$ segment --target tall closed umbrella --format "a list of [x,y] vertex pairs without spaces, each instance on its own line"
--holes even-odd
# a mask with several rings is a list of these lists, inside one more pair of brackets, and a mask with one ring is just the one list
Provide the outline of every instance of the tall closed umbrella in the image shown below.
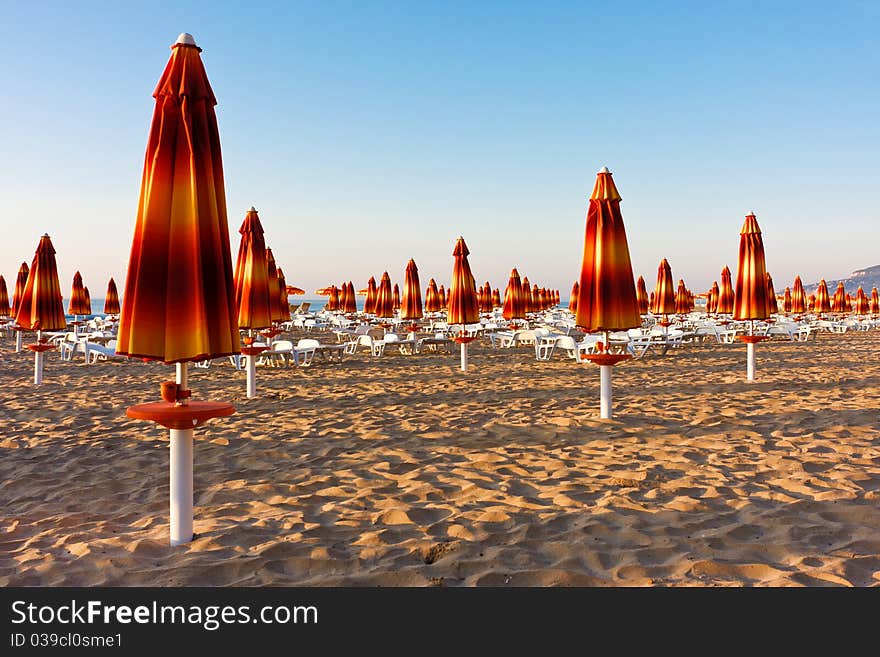
[[91,315],[91,302],[90,293],[88,287],[84,286],[83,290],[86,306],[89,310],[88,315]]
[[42,331],[51,331],[65,329],[67,324],[64,312],[55,256],[55,250],[47,233],[41,237],[29,271],[27,280],[19,302],[14,322],[23,329],[37,332],[37,342],[26,347],[35,353],[34,384],[41,385],[43,377],[43,354],[54,347],[43,342]]
[[[29,268],[26,262],[22,262],[18,272],[14,289],[11,309],[13,318],[17,315],[17,311],[27,282],[29,272]],[[16,325],[15,329],[16,335],[15,353],[19,353],[22,349],[23,335],[22,329]]]
[[831,312],[832,308],[827,285],[824,279],[821,279],[815,294],[815,302],[812,311],[814,313],[820,315]]
[[569,302],[569,311],[576,315],[577,309],[577,303],[579,292],[579,283],[575,281],[572,288],[570,297]]
[[279,322],[286,322],[291,319],[290,306],[288,296],[290,287],[286,283],[286,279],[284,274],[282,268],[278,267],[276,272],[277,295],[279,298]]
[[792,297],[790,288],[786,287],[784,291],[783,298],[783,302],[782,306],[784,314],[788,314],[792,312]]
[[531,285],[527,276],[521,278],[524,308],[526,313],[534,312],[535,310],[533,306],[532,291]]
[[277,264],[271,248],[267,248],[266,253],[267,279],[269,287],[269,306],[270,318],[272,323],[282,321],[282,317],[281,300],[280,295],[277,291]]
[[74,276],[72,284],[70,301],[68,307],[68,314],[73,315],[74,319],[73,325],[75,334],[78,330],[79,323],[79,316],[90,315],[90,308],[87,302],[84,292],[83,280],[79,271],[77,271]]
[[754,336],[754,320],[762,320],[769,317],[772,309],[769,289],[766,277],[765,258],[762,235],[754,213],[746,215],[740,236],[738,267],[733,316],[735,320],[749,320],[749,334],[738,338],[747,343],[747,377],[749,381],[755,381],[755,344],[766,336]]
[[721,275],[721,283],[716,314],[732,314],[734,310],[734,302],[735,296],[732,281],[732,276],[729,267],[725,266],[722,270]]
[[492,308],[492,302],[491,298],[492,294],[492,290],[489,282],[487,281],[483,284],[482,293],[482,301],[481,312],[491,312]]
[[192,35],[182,33],[172,48],[172,54],[153,95],[156,101],[146,152],[137,218],[123,299],[117,353],[177,364],[177,380],[162,383],[164,403],[135,405],[126,410],[130,417],[155,421],[170,429],[170,487],[171,545],[190,542],[193,531],[193,428],[208,419],[234,413],[232,404],[188,401],[186,362],[205,360],[239,353],[239,336],[219,134],[214,108],[216,101]]
[[103,311],[105,315],[118,315],[120,311],[120,307],[117,287],[113,278],[111,277],[108,283],[107,291],[105,297],[105,302]]
[[425,311],[431,313],[439,312],[442,307],[437,286],[435,280],[431,278],[426,289],[425,300]]
[[663,258],[658,267],[658,274],[651,307],[651,313],[654,315],[663,315],[665,320],[666,316],[676,313],[676,302],[675,295],[676,291],[674,286],[671,268],[666,258]]
[[347,283],[343,282],[339,288],[338,297],[338,301],[337,305],[336,310],[341,312],[345,312],[347,302],[347,298],[348,292]]
[[720,289],[717,281],[713,281],[713,284],[710,290],[709,300],[707,304],[707,312],[715,315],[718,311],[719,298],[720,294]]
[[344,307],[343,309],[345,313],[352,314],[357,312],[357,301],[354,288],[352,281],[349,281],[346,286],[347,290]]
[[523,290],[523,286],[517,269],[513,268],[511,272],[504,296],[504,300],[502,308],[502,317],[511,322],[526,318],[525,301]]
[[792,290],[792,303],[791,312],[795,314],[802,314],[807,312],[806,303],[806,296],[800,276],[796,276]]
[[467,371],[468,365],[468,343],[473,339],[464,335],[464,325],[479,323],[479,310],[476,292],[476,284],[467,258],[469,251],[463,237],[459,237],[453,250],[454,261],[452,278],[449,293],[447,316],[447,324],[452,325],[461,325],[461,332],[456,338],[461,347],[461,371]]
[[334,285],[335,286],[331,286],[330,292],[328,296],[327,306],[327,310],[333,312],[338,310],[340,305],[340,293],[338,288]]
[[393,284],[392,297],[392,308],[396,311],[400,309],[401,305],[401,300],[399,287],[397,283]]
[[[401,304],[400,316],[402,320],[409,320],[414,328],[416,326],[415,322],[423,317],[423,311],[419,276],[418,269],[414,260],[410,259],[407,264],[405,272],[404,286]],[[435,302],[436,304],[436,286],[434,286]],[[433,278],[430,283],[434,283]],[[415,333],[414,329],[410,333]]]
[[842,280],[838,284],[831,303],[831,311],[839,313],[844,313],[848,311],[848,304],[846,300],[846,289]]
[[366,289],[366,295],[363,312],[370,315],[376,315],[376,310],[378,289],[377,288],[375,278],[371,276],[368,282],[368,285]]
[[871,294],[870,307],[870,312],[872,315],[876,315],[880,314],[880,293],[877,288],[873,286]]
[[649,299],[645,281],[643,276],[639,276],[636,286],[637,301],[640,314],[644,315],[648,313],[649,305]]
[[856,294],[854,311],[856,315],[863,316],[869,314],[869,301],[862,287],[859,286]]
[[690,312],[690,298],[684,283],[683,279],[679,279],[675,297],[675,312],[678,314],[683,315]]
[[390,277],[386,270],[381,277],[377,292],[374,313],[377,317],[387,319],[394,316],[393,303],[393,295]]
[[587,355],[587,359],[600,366],[600,418],[612,418],[612,367],[620,361],[630,357],[627,353],[610,353],[608,335],[610,331],[624,330],[642,325],[625,229],[620,206],[621,197],[608,168],[604,166],[597,174],[593,190],[589,198],[575,324],[588,332],[603,331],[604,339],[598,353]]
[[492,291],[492,310],[499,308],[502,306],[501,296],[498,288],[494,288]]
[[441,305],[441,309],[446,310],[448,306],[448,296],[445,291],[444,287],[445,286],[441,284],[438,291],[438,297]]
[[11,310],[7,287],[5,279],[1,274],[0,276],[0,318],[6,318],[11,316]]
[[770,314],[778,314],[778,305],[771,275],[767,272],[765,275],[766,281],[769,305]]

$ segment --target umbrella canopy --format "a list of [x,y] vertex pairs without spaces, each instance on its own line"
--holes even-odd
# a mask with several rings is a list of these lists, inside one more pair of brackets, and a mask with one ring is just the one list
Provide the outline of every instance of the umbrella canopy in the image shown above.
[[825,280],[821,279],[815,294],[815,302],[813,308],[813,312],[820,314],[831,312],[832,309],[829,294]]
[[579,282],[575,281],[572,288],[569,301],[569,310],[575,315],[577,311],[577,302],[579,294]]
[[85,300],[85,304],[89,311],[86,315],[91,315],[91,302],[89,290],[87,286],[83,287],[83,292]]
[[306,291],[301,288],[295,286],[285,285],[286,289],[286,294],[289,296],[295,296],[304,295]]
[[118,315],[120,311],[120,307],[117,287],[113,278],[111,277],[108,283],[107,291],[105,297],[105,302],[103,312],[106,314]]
[[271,248],[266,248],[266,259],[270,318],[271,322],[277,322],[282,321],[283,314],[282,309],[281,296],[277,289],[278,281],[276,261],[272,252]]
[[540,301],[539,296],[539,289],[537,284],[533,284],[531,291],[530,298],[532,312],[538,312],[542,310]]
[[766,267],[762,236],[754,213],[750,213],[745,219],[740,235],[738,270],[734,301],[734,319],[743,320],[765,319],[771,315],[771,305],[766,278]]
[[[419,276],[417,266],[413,259],[410,259],[406,265],[404,287],[401,305],[400,317],[404,320],[416,320],[423,317],[423,312]],[[434,285],[435,305],[440,306],[436,302],[436,286],[432,278],[430,283]]]
[[675,291],[671,269],[667,259],[663,258],[659,264],[658,271],[657,281],[651,302],[651,312],[655,315],[667,315],[676,313]]
[[263,329],[271,326],[273,318],[271,314],[272,307],[270,295],[276,291],[277,283],[270,283],[264,233],[257,211],[252,207],[247,212],[239,231],[241,236],[234,274],[235,301],[237,310],[237,327],[245,329]]
[[777,299],[776,296],[771,275],[770,275],[768,271],[765,275],[767,288],[767,293],[769,296],[770,314],[776,314],[779,312]]
[[435,280],[431,278],[426,289],[425,304],[425,312],[437,312],[441,310],[442,306],[437,286]]
[[0,317],[9,317],[11,314],[11,310],[6,282],[3,276],[0,274]]
[[649,298],[646,288],[646,284],[643,276],[639,276],[636,287],[637,300],[640,314],[648,314]]
[[492,290],[492,307],[493,309],[502,307],[502,303],[501,298],[500,291],[497,287]]
[[716,313],[721,314],[729,314],[733,313],[734,305],[734,292],[732,284],[732,276],[729,267],[725,266],[722,270],[721,275],[721,283],[717,306]]
[[687,314],[690,310],[690,300],[687,289],[682,278],[681,280],[680,278],[675,295],[675,312],[678,314]]
[[381,318],[390,318],[394,316],[392,287],[390,277],[387,271],[382,274],[378,288],[375,304],[374,314]]
[[[315,290],[315,294],[322,296],[330,296],[332,289],[336,286],[330,286],[320,288]],[[289,289],[288,294],[292,294]],[[292,286],[290,289],[293,289]]]
[[399,286],[396,282],[393,286],[392,295],[392,306],[395,311],[399,310],[401,306],[401,302]]
[[29,273],[29,268],[26,262],[23,261],[18,272],[15,286],[13,294],[12,309],[12,315],[15,316],[26,286]]
[[524,309],[526,313],[534,312],[532,294],[532,288],[527,276],[521,278]]
[[15,320],[16,324],[24,329],[49,331],[65,329],[67,324],[64,312],[55,256],[55,251],[48,234],[44,234],[41,238],[29,271],[28,277],[18,305]]
[[473,324],[479,322],[479,310],[476,292],[476,284],[467,259],[469,252],[463,237],[458,237],[453,253],[454,259],[453,271],[448,300],[448,315],[447,320],[448,324]]
[[877,288],[878,287],[873,287],[872,289],[870,305],[870,310],[871,314],[880,314],[880,293]]
[[800,314],[806,312],[806,296],[800,276],[796,276],[792,289],[791,310],[792,313]]
[[71,315],[87,315],[91,314],[91,310],[88,304],[84,293],[82,277],[78,270],[74,276],[72,286],[71,295],[67,312]]
[[[282,268],[278,267],[277,271],[276,286],[277,284],[276,295],[279,299],[280,314],[277,321],[284,322],[291,320],[290,306],[288,298],[288,288]],[[271,290],[271,280],[270,282],[270,292]]]
[[343,308],[344,313],[357,313],[357,302],[354,289],[353,282],[349,281],[346,286],[347,290],[345,301]]
[[589,332],[620,330],[641,326],[641,320],[625,230],[620,205],[621,198],[608,167],[603,167],[598,173],[589,201],[587,213],[584,246],[575,324]]
[[846,290],[843,281],[840,281],[837,287],[831,302],[831,309],[833,312],[842,313],[848,311],[849,307],[846,298]]
[[481,312],[491,312],[492,308],[492,290],[489,282],[487,280],[483,286],[482,290],[481,301],[482,301],[481,308]]
[[862,287],[859,285],[856,295],[854,312],[858,315],[865,315],[869,313],[869,301]]
[[537,297],[537,303],[540,310],[545,310],[548,306],[545,290],[543,288],[538,290]]
[[327,308],[328,311],[338,311],[340,304],[340,298],[339,289],[335,285],[330,288],[330,294],[328,295]]
[[363,311],[367,314],[375,314],[376,308],[376,298],[378,293],[375,278],[371,276],[368,283],[365,293],[366,298],[364,304]]
[[136,225],[129,263],[119,328],[117,353],[168,362],[203,360],[239,353],[239,339],[219,133],[214,108],[216,101],[200,57],[200,50],[189,35],[181,35],[155,90],[156,104],[147,146]]
[[783,309],[783,313],[788,314],[792,312],[792,297],[790,288],[786,287],[784,291],[782,309]]
[[713,284],[710,290],[707,306],[707,312],[714,314],[718,312],[717,308],[718,308],[720,293],[720,289],[717,281],[713,281]]

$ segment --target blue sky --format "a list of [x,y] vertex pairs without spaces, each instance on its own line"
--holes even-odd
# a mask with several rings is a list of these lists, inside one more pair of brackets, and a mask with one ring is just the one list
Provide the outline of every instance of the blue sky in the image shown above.
[[408,258],[416,258],[423,279],[449,280],[455,237],[466,237],[476,278],[502,288],[512,265],[537,282],[568,292],[580,269],[586,202],[599,167],[609,166],[620,190],[634,269],[652,285],[662,256],[694,291],[704,291],[726,263],[735,271],[738,235],[745,214],[754,210],[764,233],[768,267],[780,289],[799,273],[806,281],[843,276],[852,269],[880,263],[876,228],[880,219],[879,49],[880,2],[585,3],[447,2],[438,3],[78,3],[6,3],[0,28],[3,137],[0,141],[0,273],[12,280],[21,260],[30,261],[41,233],[51,233],[65,293],[77,268],[96,297],[112,274],[121,283],[130,250],[154,87],[179,32],[194,34],[218,99],[233,255],[238,248],[237,228],[250,205],[258,208],[268,240],[289,282],[309,289],[351,278],[357,286],[386,269],[400,281]]

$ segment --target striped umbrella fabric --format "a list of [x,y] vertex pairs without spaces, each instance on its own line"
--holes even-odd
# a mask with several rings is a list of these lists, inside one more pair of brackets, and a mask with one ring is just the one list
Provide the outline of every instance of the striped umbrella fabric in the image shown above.
[[377,317],[384,318],[390,318],[394,316],[393,303],[393,294],[390,276],[386,270],[381,277],[377,292],[374,313]]
[[270,296],[276,289],[277,285],[274,281],[270,284],[267,256],[268,252],[265,245],[264,232],[257,211],[252,207],[247,212],[239,230],[241,236],[234,274],[234,290],[237,313],[237,324],[238,328],[258,330],[272,326],[272,305]]
[[639,309],[639,313],[643,315],[648,313],[649,303],[649,299],[645,281],[642,275],[638,277],[636,288],[637,300]]
[[492,306],[493,310],[502,307],[502,303],[500,291],[498,288],[494,288],[492,292]]
[[714,314],[718,313],[718,308],[720,292],[720,289],[717,281],[713,281],[713,284],[710,291],[709,299],[707,305],[707,312]]
[[117,353],[166,362],[204,360],[239,353],[239,339],[219,133],[214,108],[216,101],[200,57],[201,50],[184,34],[172,47],[172,54],[153,95],[156,101],[146,152],[137,218],[121,312]]
[[538,290],[537,299],[538,297],[538,304],[539,308],[543,311],[548,307],[548,303],[545,290],[543,288]]
[[86,285],[83,290],[86,306],[90,311],[86,315],[91,315],[91,302],[89,290]]
[[796,276],[792,290],[792,303],[791,312],[797,314],[807,313],[806,302],[806,296],[800,276]]
[[502,317],[509,321],[514,320],[525,319],[526,313],[525,305],[524,288],[519,273],[516,268],[512,268],[510,276],[505,290],[504,301],[502,307]]
[[491,312],[492,308],[492,290],[489,282],[487,281],[483,284],[481,299],[482,303],[480,308],[481,312]]
[[778,314],[779,310],[776,296],[771,275],[767,272],[765,276],[767,288],[767,293],[769,296],[770,314]]
[[579,293],[575,324],[589,332],[621,330],[641,326],[641,320],[624,223],[620,207],[621,197],[609,170],[604,166],[598,173],[589,201],[587,213],[583,255],[579,285]]
[[725,266],[722,270],[721,275],[721,284],[716,313],[721,314],[732,314],[734,309],[734,303],[735,297],[732,282],[732,276],[729,267]]
[[87,315],[91,314],[91,310],[87,302],[84,292],[83,280],[79,271],[76,271],[72,283],[71,295],[67,311],[69,315]]
[[401,306],[401,299],[399,287],[397,283],[393,284],[392,297],[392,306],[395,311],[399,310]]
[[653,295],[653,299],[651,305],[651,312],[655,315],[667,315],[676,313],[676,306],[675,291],[671,268],[666,258],[663,258],[659,264],[657,281]]
[[542,310],[540,301],[539,296],[539,289],[537,284],[533,284],[532,287],[530,297],[532,312],[539,312]]
[[328,296],[327,306],[327,310],[332,312],[338,310],[340,306],[340,293],[339,288],[335,286],[331,286],[330,293]]
[[680,278],[675,295],[675,314],[686,314],[690,312],[690,301],[687,289],[682,278],[681,280]]
[[425,311],[431,313],[440,311],[442,307],[437,286],[435,280],[431,278],[426,289],[425,302]]
[[522,278],[522,290],[525,313],[534,312],[532,294],[532,287],[527,276]]
[[0,317],[6,318],[11,316],[11,310],[8,293],[6,282],[4,277],[0,274]]
[[834,294],[831,304],[831,308],[832,312],[843,313],[848,311],[849,309],[846,299],[846,292],[844,282],[840,281]]
[[854,311],[856,315],[863,316],[869,314],[869,301],[862,287],[859,285],[856,295]]
[[579,294],[579,282],[575,281],[572,288],[570,297],[569,302],[569,310],[575,315],[577,311],[577,302]]
[[17,314],[17,310],[24,292],[29,273],[29,268],[26,262],[23,261],[18,272],[15,286],[13,294],[12,312],[13,317]]
[[880,314],[880,293],[877,288],[878,287],[873,287],[872,290],[870,304],[870,314]]
[[[289,288],[286,284],[286,280],[282,268],[278,267],[276,273],[276,280],[277,290],[274,292],[279,299],[279,317],[277,321],[284,322],[291,320],[290,306],[288,298]],[[271,287],[271,280],[270,283],[270,293],[272,292]]]
[[[400,318],[404,320],[416,320],[420,319],[424,316],[422,304],[419,275],[417,266],[414,260],[410,259],[407,264],[405,275],[403,294],[401,302]],[[436,296],[436,284],[434,284],[434,291]],[[434,283],[433,278],[430,283]]]
[[41,238],[29,271],[28,277],[20,300],[15,319],[17,325],[28,330],[52,331],[65,329],[67,325],[63,306],[61,290],[57,270],[55,251],[48,234],[44,234]]
[[277,286],[277,268],[276,261],[272,252],[271,248],[266,248],[266,258],[269,304],[269,310],[271,323],[282,321],[283,314],[280,295],[274,286]]
[[371,276],[366,289],[366,298],[364,304],[364,314],[376,314],[376,303],[378,291],[375,278]]
[[449,294],[447,323],[453,325],[473,324],[479,322],[479,310],[476,292],[476,284],[467,258],[469,251],[463,237],[458,237],[453,253],[454,258],[453,271]]
[[448,295],[445,290],[444,285],[441,284],[438,291],[438,297],[441,305],[441,309],[446,309],[448,305]]
[[357,302],[353,282],[349,281],[346,286],[347,290],[343,311],[350,314],[357,312]]
[[783,313],[788,314],[792,312],[792,296],[790,288],[786,287],[784,291],[783,300],[783,306],[782,304]]
[[771,313],[771,305],[766,278],[765,256],[761,232],[754,212],[746,216],[740,235],[740,241],[737,278],[734,301],[734,319],[744,320],[767,319]]
[[297,296],[306,294],[304,289],[295,286],[286,285],[286,294],[289,296]]
[[111,277],[108,283],[107,291],[105,297],[105,302],[103,311],[105,315],[118,315],[120,311],[120,307],[117,287],[113,278]]
[[822,278],[817,288],[815,295],[815,302],[813,308],[813,313],[822,314],[830,312],[832,311],[831,304],[826,282]]

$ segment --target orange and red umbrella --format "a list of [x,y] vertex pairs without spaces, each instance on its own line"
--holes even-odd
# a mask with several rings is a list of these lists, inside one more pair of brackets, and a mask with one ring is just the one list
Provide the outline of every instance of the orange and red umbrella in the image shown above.
[[716,311],[719,314],[733,314],[735,297],[732,282],[732,276],[729,267],[725,266],[722,270],[721,275],[721,283]]
[[648,314],[649,298],[646,288],[646,284],[643,276],[639,276],[636,287],[637,300],[640,314]]
[[676,304],[675,291],[671,268],[666,258],[663,258],[659,265],[656,285],[651,303],[651,312],[655,315],[667,315],[676,313]]
[[[279,300],[279,316],[277,321],[284,322],[291,320],[290,306],[288,298],[288,288],[282,268],[278,267],[276,272],[277,276],[276,281],[277,288],[275,292]],[[270,282],[270,292],[271,290],[271,280]]]
[[[419,276],[417,266],[413,259],[410,259],[405,270],[405,277],[403,294],[400,315],[401,319],[414,321],[423,317],[423,312]],[[436,303],[436,285],[432,278],[429,287],[429,291],[432,283],[434,288],[434,300],[435,310],[429,310],[429,312],[436,312],[440,305]]]
[[815,294],[815,301],[812,309],[815,314],[822,314],[830,312],[832,311],[829,293],[825,280],[821,279]]
[[365,293],[366,298],[364,303],[363,312],[367,314],[375,314],[376,308],[376,299],[378,292],[375,279],[372,275],[369,280]]
[[769,305],[771,314],[778,314],[778,304],[771,275],[766,271],[765,277],[766,281]]
[[869,301],[862,287],[858,286],[855,302],[855,307],[854,311],[856,315],[867,315],[869,312]]
[[880,293],[877,288],[878,287],[873,287],[872,290],[870,304],[870,314],[880,314]]
[[330,293],[328,296],[327,307],[327,311],[338,311],[340,303],[339,294],[339,289],[335,286],[331,286]]
[[576,315],[577,309],[577,302],[579,294],[579,283],[575,281],[572,288],[569,301],[569,311]]
[[12,309],[12,315],[15,316],[27,282],[29,272],[29,268],[26,262],[23,261],[18,272],[15,286],[13,294]]
[[393,287],[392,294],[392,306],[395,311],[400,309],[401,305],[400,291],[397,283],[395,283]]
[[448,305],[448,296],[445,291],[444,287],[445,286],[441,284],[438,291],[438,298],[440,302],[441,309],[446,309]]
[[257,211],[252,207],[247,212],[239,231],[241,236],[234,274],[235,301],[237,310],[237,324],[239,328],[259,330],[270,327],[273,321],[271,295],[277,290],[277,284],[274,279],[270,283],[264,233]]
[[42,331],[49,331],[65,329],[67,324],[64,312],[55,256],[55,250],[48,235],[44,234],[41,238],[29,271],[28,277],[18,305],[15,321],[17,325],[27,330]]
[[84,296],[85,300],[85,304],[89,311],[86,315],[91,315],[91,302],[89,290],[87,286],[84,286],[83,291]]
[[754,213],[750,213],[745,219],[740,235],[738,270],[734,301],[734,319],[744,320],[767,319],[771,313],[771,302],[766,279],[765,257],[762,236]]
[[533,284],[532,287],[530,297],[532,312],[539,312],[543,310],[539,297],[539,289],[537,284]]
[[680,278],[675,295],[675,312],[678,314],[687,314],[690,310],[690,300],[683,279]]
[[426,289],[425,304],[425,311],[430,313],[441,311],[442,305],[435,280],[431,278]]
[[352,281],[349,281],[346,286],[347,292],[345,298],[345,303],[342,310],[346,313],[357,313],[357,301],[354,288]]
[[5,318],[11,316],[11,310],[8,293],[6,282],[4,277],[0,274],[0,317]]
[[526,313],[533,312],[535,311],[532,297],[532,288],[527,276],[522,278],[522,290],[524,307]]
[[526,314],[523,290],[523,286],[516,268],[513,268],[511,272],[507,286],[505,290],[504,300],[502,308],[502,317],[507,320],[511,320],[524,319]]
[[481,312],[491,312],[492,308],[492,290],[489,282],[487,280],[482,287],[481,304],[480,308]]
[[266,248],[266,255],[267,277],[269,293],[269,306],[270,318],[273,323],[281,321],[283,316],[281,298],[280,294],[277,289],[278,281],[276,261],[272,252],[271,248]]
[[831,309],[833,312],[842,313],[847,312],[849,308],[846,299],[846,293],[843,281],[839,281],[831,303]]
[[286,296],[297,296],[305,294],[305,290],[301,288],[294,286],[289,285],[285,285],[286,289]]
[[384,318],[390,318],[394,316],[393,301],[393,292],[390,277],[387,271],[382,274],[378,288],[376,297],[374,313],[377,317]]
[[801,314],[807,312],[806,303],[806,296],[800,276],[796,276],[792,289],[791,312],[797,314]]
[[710,290],[707,305],[707,312],[713,314],[717,313],[718,304],[719,304],[720,289],[717,281],[713,281],[713,284]]
[[104,314],[113,315],[118,315],[120,311],[120,307],[117,287],[113,278],[111,277],[108,283],[108,287],[105,297]]
[[641,326],[641,320],[623,219],[620,207],[621,198],[609,170],[603,167],[598,173],[594,187],[589,199],[575,324],[589,332],[621,330]]
[[792,312],[792,296],[790,288],[786,287],[784,291],[782,309],[783,307],[783,313],[788,314]]
[[71,295],[68,308],[68,314],[76,316],[90,314],[90,308],[87,304],[84,292],[81,274],[78,270],[74,276],[72,286]]
[[117,353],[168,362],[202,360],[239,353],[239,339],[219,133],[214,108],[216,101],[200,57],[200,50],[188,37],[172,45],[172,54],[155,91],[156,104],[147,146],[135,232],[129,262],[119,330]]
[[498,288],[494,288],[492,291],[492,309],[500,308],[502,305],[500,292]]
[[467,258],[469,251],[463,237],[458,237],[453,253],[454,259],[453,272],[449,294],[447,323],[453,325],[475,324],[479,322],[479,309],[476,292],[476,284]]

